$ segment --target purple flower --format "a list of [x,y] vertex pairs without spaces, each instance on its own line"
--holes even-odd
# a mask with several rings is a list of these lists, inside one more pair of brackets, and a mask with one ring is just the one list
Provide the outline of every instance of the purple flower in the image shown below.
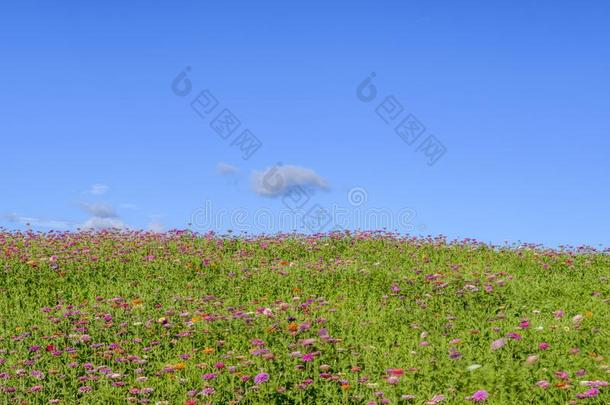
[[577,398],[582,399],[596,397],[601,392],[596,388],[592,388],[584,392],[580,393],[576,395]]
[[205,373],[207,374],[203,374],[203,379],[206,380],[212,380],[216,378],[217,376],[217,374],[213,373]]
[[304,362],[309,362],[314,360],[314,356],[313,353],[307,353],[302,356],[301,359]]
[[478,390],[471,396],[466,399],[476,402],[482,402],[486,401],[489,396],[488,392],[484,390]]
[[269,374],[263,372],[258,374],[254,377],[254,383],[256,384],[260,384],[266,382],[269,378]]
[[500,349],[502,347],[506,344],[506,339],[504,338],[500,338],[491,343],[491,349],[495,351],[496,350]]

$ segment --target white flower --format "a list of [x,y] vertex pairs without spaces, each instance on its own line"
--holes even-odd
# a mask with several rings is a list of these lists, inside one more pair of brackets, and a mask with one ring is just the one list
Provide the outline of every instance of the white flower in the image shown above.
[[479,364],[473,364],[469,366],[468,366],[466,370],[469,371],[473,371],[477,369],[483,367]]

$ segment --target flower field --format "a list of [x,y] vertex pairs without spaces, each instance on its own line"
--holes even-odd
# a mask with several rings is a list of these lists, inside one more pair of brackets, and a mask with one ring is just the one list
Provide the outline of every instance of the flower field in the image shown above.
[[610,252],[586,248],[551,250],[536,246],[492,247],[472,240],[449,242],[441,238],[417,239],[379,232],[234,237],[176,231],[165,233],[105,232],[56,233],[2,232],[0,240],[0,403],[37,404],[159,403],[164,404],[343,404],[458,404],[467,403],[506,404],[610,404]]

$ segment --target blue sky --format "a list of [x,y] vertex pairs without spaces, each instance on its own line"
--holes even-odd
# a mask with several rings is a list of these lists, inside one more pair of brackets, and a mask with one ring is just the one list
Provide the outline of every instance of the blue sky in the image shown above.
[[[610,246],[609,184],[610,118],[610,53],[606,50],[610,41],[610,2],[536,1],[515,2],[363,1],[88,2],[20,2],[0,6],[0,131],[2,143],[0,150],[0,227],[23,230],[28,222],[37,230],[111,225],[159,229],[184,228],[194,221],[198,231],[236,229],[254,232],[288,230],[292,226],[280,220],[287,210],[300,218],[321,207],[334,218],[322,229],[378,227],[370,212],[389,215],[388,226],[401,232],[475,238],[494,243],[525,241],[548,244],[585,244]],[[210,123],[226,107],[242,123],[226,141],[214,131]],[[397,135],[394,128],[410,113],[426,130],[411,146]],[[279,162],[285,188],[276,193],[263,193],[256,182]],[[219,103],[207,118],[200,118],[190,104],[206,88]],[[236,138],[247,128],[263,145],[245,161]],[[431,166],[420,146],[431,134],[447,151]],[[172,82],[188,65],[191,92],[182,98],[172,92]],[[357,86],[374,71],[375,100],[364,102],[357,97]],[[387,100],[390,95],[403,107],[395,121]],[[217,218],[222,208],[236,218],[209,221],[208,206]],[[301,193],[297,212],[285,199]],[[337,220],[337,211],[349,219]]]

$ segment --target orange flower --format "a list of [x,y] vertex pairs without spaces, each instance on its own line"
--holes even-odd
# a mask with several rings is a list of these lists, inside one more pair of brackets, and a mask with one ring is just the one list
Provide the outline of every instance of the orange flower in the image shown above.
[[214,353],[215,350],[212,348],[207,347],[202,351],[206,354],[209,354]]
[[191,322],[194,323],[198,322],[202,319],[200,317],[196,316],[195,316],[191,318]]
[[290,322],[288,326],[288,330],[291,332],[296,332],[298,329],[298,324],[295,322]]
[[186,366],[186,364],[182,362],[178,362],[180,363],[176,363],[173,367],[174,369],[179,370],[183,370]]
[[346,390],[347,390],[351,387],[350,386],[349,384],[342,384],[341,387],[341,389]]

